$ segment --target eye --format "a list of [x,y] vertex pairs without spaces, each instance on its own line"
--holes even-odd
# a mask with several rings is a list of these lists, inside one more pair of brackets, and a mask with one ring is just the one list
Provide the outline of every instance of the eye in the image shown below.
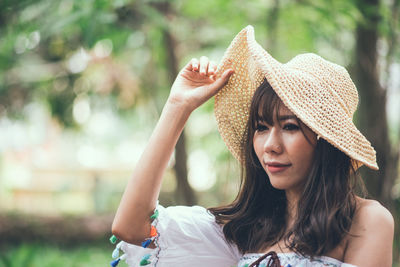
[[257,123],[256,127],[256,131],[258,132],[262,132],[268,130],[269,128],[265,125],[258,123]]
[[290,131],[294,131],[299,129],[299,126],[295,125],[297,124],[290,123],[288,123],[284,125],[283,129],[286,130]]

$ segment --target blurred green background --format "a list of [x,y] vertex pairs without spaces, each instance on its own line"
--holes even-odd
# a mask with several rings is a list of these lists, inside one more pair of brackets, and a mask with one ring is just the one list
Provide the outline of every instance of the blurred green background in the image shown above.
[[[190,58],[205,55],[218,62],[232,39],[241,29],[250,24],[255,27],[256,39],[278,60],[285,62],[301,52],[314,52],[347,68],[357,85],[360,96],[359,110],[354,121],[376,149],[380,170],[374,173],[363,166],[361,172],[371,197],[377,199],[391,211],[396,221],[396,238],[394,244],[394,266],[400,267],[400,238],[399,229],[400,199],[399,163],[400,117],[400,59],[399,0],[265,0],[243,1],[208,0],[196,1],[172,0],[84,0],[0,0],[0,266],[108,266],[113,248],[108,241],[113,216],[124,188],[157,120],[177,72]],[[239,166],[228,152],[218,133],[213,113],[213,101],[211,100],[192,114],[181,138],[164,179],[160,202],[166,206],[175,204],[213,206],[230,202],[238,189]]]

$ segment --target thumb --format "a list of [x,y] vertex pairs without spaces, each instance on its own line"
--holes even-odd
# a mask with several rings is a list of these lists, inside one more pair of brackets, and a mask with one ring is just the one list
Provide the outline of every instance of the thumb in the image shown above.
[[223,74],[217,79],[215,81],[212,85],[212,89],[214,95],[215,94],[223,87],[228,83],[229,79],[232,75],[234,72],[234,70],[232,69],[226,69]]

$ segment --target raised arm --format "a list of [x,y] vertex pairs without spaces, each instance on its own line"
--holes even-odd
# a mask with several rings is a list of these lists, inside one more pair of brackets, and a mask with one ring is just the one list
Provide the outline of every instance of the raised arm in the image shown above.
[[133,244],[139,244],[150,235],[150,217],[156,205],[160,190],[163,175],[177,141],[191,112],[214,95],[226,84],[233,72],[232,70],[225,71],[217,80],[215,76],[216,67],[214,63],[210,62],[207,57],[201,57],[200,61],[193,59],[180,71],[173,85],[168,99],[163,109],[161,116],[144,151],[134,170],[133,174],[126,187],[112,225],[112,233],[120,239]]

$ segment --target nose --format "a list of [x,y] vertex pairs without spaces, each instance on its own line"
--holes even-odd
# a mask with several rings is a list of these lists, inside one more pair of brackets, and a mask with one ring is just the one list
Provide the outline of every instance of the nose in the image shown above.
[[272,127],[267,135],[266,134],[264,145],[264,151],[267,153],[272,153],[279,154],[283,152],[283,149],[281,137],[279,131],[274,127]]

